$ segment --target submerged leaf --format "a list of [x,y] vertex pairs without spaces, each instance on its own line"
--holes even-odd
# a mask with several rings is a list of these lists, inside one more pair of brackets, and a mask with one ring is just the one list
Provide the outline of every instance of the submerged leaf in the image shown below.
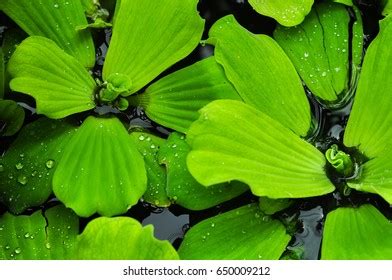
[[392,240],[390,237],[392,234],[392,225],[374,206],[367,204],[357,208],[339,208],[329,213],[327,216],[324,228],[321,256],[322,259],[359,260],[368,260],[379,259],[390,260],[392,257]]
[[81,1],[59,0],[32,1],[30,0],[2,0],[0,3],[0,9],[12,19],[25,31],[32,36],[42,36],[51,39],[63,50],[77,59],[82,66],[87,67],[92,67],[95,63],[95,50],[91,34],[86,31],[78,31],[76,27],[87,24]]
[[78,217],[69,210],[60,205],[47,210],[43,213],[38,211],[29,216],[14,216],[8,213],[4,214],[0,219],[0,259],[23,260],[34,260],[51,259],[62,260],[71,258],[75,247],[76,237],[78,233],[79,223]]
[[159,80],[155,83],[148,87],[145,93],[139,95],[135,95],[130,97],[131,102],[136,105],[141,105],[150,119],[160,124],[185,134],[192,122],[196,120],[199,116],[198,110],[212,101],[218,99],[230,99],[241,100],[238,94],[225,76],[223,69],[217,63],[213,57],[209,57],[198,62],[192,65],[175,72]]
[[214,206],[238,196],[248,190],[247,186],[238,182],[226,183],[205,187],[196,181],[189,172],[186,163],[187,156],[190,151],[190,147],[185,140],[185,136],[175,132],[173,132],[161,147],[159,153],[159,159],[161,163],[166,165],[167,175],[167,187],[166,191],[169,198],[182,207],[193,210],[203,210]]
[[205,220],[195,225],[186,233],[184,238],[178,251],[181,259],[194,259],[198,260],[202,259],[219,260],[259,259],[278,260],[290,241],[290,237],[286,232],[286,230],[282,223],[265,215],[258,209],[257,204],[250,204],[230,211]]
[[142,227],[139,222],[131,218],[126,217],[110,218],[101,217],[93,220],[87,226],[83,232],[78,238],[78,253],[77,258],[82,259],[95,260],[99,259],[104,260],[178,260],[178,254],[168,241],[157,240],[153,235],[153,226]]
[[69,55],[62,50],[52,41],[43,37],[34,36],[26,39],[18,47],[11,58],[8,65],[8,70],[13,78],[10,84],[12,90],[24,93],[32,96],[36,99],[37,105],[37,113],[44,114],[51,118],[62,118],[72,114],[88,110],[95,107],[94,96],[94,91],[96,86],[95,82],[86,69],[79,63],[77,59]]
[[263,112],[292,130],[299,135],[306,136],[309,130],[311,118],[310,107],[300,80],[290,60],[276,42],[268,36],[264,35],[256,35],[251,33],[244,28],[240,26],[233,16],[231,15],[218,20],[210,29],[208,42],[215,45],[215,57],[218,63],[222,65],[225,71],[227,77],[232,83],[245,103],[249,104]]
[[249,0],[250,5],[259,13],[266,16],[272,17],[282,25],[287,26],[293,26],[299,24],[303,21],[305,17],[310,11],[314,1],[315,0],[263,0]]
[[154,205],[161,207],[168,207],[171,203],[167,196],[166,189],[166,172],[164,166],[160,165],[158,159],[158,155],[159,149],[165,144],[165,140],[161,138],[148,133],[142,132],[131,132],[130,137],[140,153],[143,156],[146,168],[147,176],[147,189],[143,196],[144,201],[148,202]]
[[332,192],[334,187],[327,177],[324,169],[326,162],[324,156],[313,146],[300,138],[287,128],[265,114],[241,102],[226,100],[220,100],[210,103],[201,110],[201,116],[191,127],[188,133],[188,140],[193,150],[188,154],[187,162],[190,173],[201,183],[207,186],[228,181],[237,180],[248,184],[253,194],[260,196],[267,196],[271,198],[293,198],[317,196]]
[[63,150],[76,130],[75,127],[64,121],[59,121],[42,118],[23,127],[16,140],[12,144],[3,157],[0,157],[0,201],[8,207],[10,211],[17,214],[23,212],[27,207],[37,206],[45,202],[48,198],[52,191],[52,180],[53,174],[62,156]]
[[[350,13],[344,5],[327,2],[323,2],[315,6],[305,20],[301,25],[289,28],[279,26],[274,33],[275,38],[285,51],[292,61],[305,84],[316,97],[324,104],[331,107],[340,107],[346,104],[351,98],[354,92],[361,60],[362,52],[363,37],[361,16],[358,11],[356,21],[350,22]],[[348,67],[351,62],[352,66]],[[351,30],[352,34],[348,34]],[[352,42],[348,42],[351,38]],[[348,60],[352,58],[352,62]]]
[[145,191],[147,182],[145,167],[143,160],[134,144],[130,141],[128,133],[120,121],[116,118],[96,118],[91,116],[86,119],[65,148],[63,157],[56,170],[53,180],[53,189],[56,197],[80,216],[87,217],[97,212],[102,215],[109,216],[125,213],[128,208],[137,203]]
[[132,82],[132,88],[127,95],[135,93],[165,70],[188,55],[197,45],[200,41],[204,26],[204,22],[200,17],[196,8],[198,0],[121,0],[118,5],[110,46],[105,61],[103,72],[103,77],[105,81],[111,74],[118,73],[129,76]]
[[13,135],[18,132],[22,125],[24,121],[25,113],[22,107],[21,107],[15,102],[11,100],[3,100],[2,101],[0,97],[0,136],[9,136]]

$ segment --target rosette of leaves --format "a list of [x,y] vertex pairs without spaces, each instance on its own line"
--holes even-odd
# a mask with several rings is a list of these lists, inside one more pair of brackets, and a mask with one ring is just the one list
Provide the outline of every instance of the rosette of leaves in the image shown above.
[[[210,31],[208,42],[215,46],[215,58],[223,67],[227,76],[246,103],[230,100],[216,100],[204,107],[198,120],[192,124],[187,134],[187,140],[192,149],[187,158],[188,170],[204,186],[235,180],[247,183],[254,195],[276,199],[301,198],[324,195],[334,191],[335,187],[326,171],[327,167],[333,169],[337,177],[344,181],[347,187],[363,192],[376,193],[391,204],[392,182],[390,161],[391,141],[391,103],[392,79],[387,70],[392,66],[392,53],[388,45],[392,37],[392,18],[388,17],[380,22],[380,32],[367,49],[357,87],[353,106],[342,141],[338,146],[333,145],[324,154],[312,145],[309,137],[312,132],[310,107],[293,65],[274,40],[266,36],[252,34],[237,23],[231,15],[217,21]],[[327,214],[321,255],[323,259],[390,259],[392,250],[389,240],[390,222],[372,205],[366,204],[357,208],[347,207],[339,208]],[[237,209],[211,218],[196,225],[187,233],[179,251],[181,258],[234,258],[276,258],[281,255],[269,255],[269,247],[262,247],[263,240],[269,240],[269,246],[280,246],[277,250],[282,253],[288,241],[279,229],[279,221],[271,231],[277,234],[270,235],[268,230],[256,237],[252,234],[243,240],[240,244],[249,244],[251,254],[243,253],[234,243],[235,251],[230,255],[223,244],[232,244],[222,232],[234,232],[238,235],[244,230],[244,237],[250,229],[244,224],[233,224],[232,219],[243,214],[244,209]],[[265,216],[266,212],[252,213],[246,218],[238,218],[251,220],[251,216]],[[270,225],[260,226],[267,230],[275,220],[268,218]],[[280,80],[278,84],[271,75]],[[219,222],[219,229],[214,228]]]
[[[102,81],[95,80],[86,69],[94,65],[95,53],[90,29],[80,30],[80,26],[88,24],[84,14],[84,9],[79,1],[50,1],[36,3],[29,1],[2,1],[0,8],[26,31],[30,36],[19,45],[8,63],[8,71],[12,78],[10,86],[13,91],[28,94],[35,98],[38,113],[53,119],[61,119],[73,114],[94,109],[97,105],[106,104],[124,111],[128,105],[127,97],[137,92],[169,67],[189,54],[199,42],[205,24],[198,14],[195,0],[179,1],[123,1],[117,3],[112,36],[103,70]],[[41,204],[45,201],[53,188],[56,197],[80,216],[87,217],[95,213],[110,216],[123,213],[138,201],[146,191],[147,179],[143,158],[133,141],[129,139],[127,130],[118,118],[111,116],[89,116],[79,128],[71,125],[65,120],[41,120],[26,127],[20,137],[2,159],[2,200],[15,213],[19,213],[28,207]],[[197,65],[181,71],[181,78],[192,76],[186,71],[200,71]],[[166,79],[175,80],[174,73]],[[219,68],[216,75],[224,76]],[[207,100],[196,105],[201,108]],[[183,86],[184,80],[177,80]],[[209,60],[200,65],[213,61]]]

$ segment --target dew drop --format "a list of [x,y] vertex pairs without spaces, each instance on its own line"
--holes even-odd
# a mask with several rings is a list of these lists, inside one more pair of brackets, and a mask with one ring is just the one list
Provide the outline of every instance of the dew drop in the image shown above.
[[54,4],[54,8],[57,8],[55,9],[59,8],[59,6],[56,2],[56,4]]
[[215,228],[213,227],[215,227],[215,223],[211,223],[211,227]]
[[24,175],[19,175],[17,180],[18,180],[19,183],[23,185],[26,185],[28,181],[27,177]]
[[29,238],[30,237],[30,233],[26,233],[24,236],[25,238]]
[[14,254],[19,254],[23,251],[19,248],[16,248],[14,252],[16,253]]
[[138,139],[141,141],[143,141],[145,138],[145,136],[141,135],[140,135]]
[[309,53],[305,52],[304,55],[305,58],[309,57]]
[[2,164],[0,164],[0,172],[3,172],[4,170],[4,165]]
[[51,247],[50,243],[46,243],[45,246],[47,249],[51,249]]
[[50,159],[51,160],[46,161],[46,163],[45,164],[48,169],[50,169],[54,167],[55,163],[55,161]]
[[23,169],[23,164],[21,163],[17,163],[15,166],[16,169],[19,170]]

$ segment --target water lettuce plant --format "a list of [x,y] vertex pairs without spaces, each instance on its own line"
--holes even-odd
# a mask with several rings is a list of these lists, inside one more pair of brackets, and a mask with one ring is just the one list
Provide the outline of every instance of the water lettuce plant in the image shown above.
[[[0,48],[0,104],[1,132],[4,138],[18,133],[0,160],[0,201],[9,211],[0,217],[0,259],[263,259],[302,258],[289,247],[297,228],[296,215],[292,221],[286,215],[300,201],[317,197],[328,199],[330,194],[340,198],[339,205],[327,213],[324,225],[321,254],[321,259],[388,259],[392,257],[389,220],[369,200],[357,204],[351,201],[362,192],[375,194],[388,203],[392,203],[390,155],[391,96],[387,95],[392,83],[388,70],[392,64],[392,56],[388,44],[392,39],[392,20],[389,15],[380,22],[380,31],[364,53],[363,24],[360,10],[350,1],[248,1],[258,13],[274,18],[278,23],[272,36],[251,33],[230,14],[218,19],[209,30],[206,40],[200,41],[206,26],[197,9],[198,0],[117,0],[111,14],[98,1],[43,0],[38,2],[5,0],[0,3],[0,10],[29,35],[14,48]],[[245,192],[253,198],[240,206],[209,217],[191,226],[177,250],[167,241],[156,240],[151,225],[144,227],[127,211],[141,200],[156,207],[180,206],[188,212],[205,210],[231,201]],[[341,139],[324,139],[323,124],[315,115],[315,105],[335,113],[342,108],[349,108],[354,102]],[[142,108],[149,119],[168,129],[166,135],[128,124],[123,117],[135,107]],[[169,69],[190,54],[200,43],[214,47],[212,55],[175,71]],[[102,28],[112,33],[103,64],[96,63],[95,36]],[[25,111],[16,101],[19,92],[33,97],[40,117],[33,121],[25,120]],[[389,2],[385,1],[383,14],[387,16]],[[82,221],[88,221],[85,228],[78,228]]]

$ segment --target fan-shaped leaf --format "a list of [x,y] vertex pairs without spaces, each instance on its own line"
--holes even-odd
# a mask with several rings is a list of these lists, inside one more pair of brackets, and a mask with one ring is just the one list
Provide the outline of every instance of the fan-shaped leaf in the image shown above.
[[208,42],[215,44],[215,57],[218,63],[222,65],[228,78],[232,83],[245,103],[251,105],[270,116],[292,130],[299,135],[304,136],[308,133],[311,117],[309,104],[300,80],[290,60],[276,42],[268,36],[264,35],[256,35],[251,33],[239,25],[232,15],[219,19],[210,29]]
[[61,48],[69,54],[73,56],[85,67],[92,67],[95,63],[95,50],[91,34],[87,31],[78,31],[76,27],[88,24],[80,1],[58,0],[33,1],[29,0],[2,0],[0,4],[0,9],[11,18],[25,31],[30,35],[42,36],[51,39]]
[[249,2],[254,9],[259,13],[266,16],[272,17],[282,25],[287,26],[293,26],[299,24],[303,21],[305,17],[310,11],[314,1],[312,0],[261,0],[249,0]]
[[186,158],[190,150],[189,146],[186,142],[184,136],[174,131],[169,137],[165,144],[162,145],[159,154],[159,158],[160,162],[166,165],[167,173],[167,194],[175,203],[192,210],[201,210],[209,208],[231,199],[243,193],[248,190],[247,186],[238,182],[226,183],[205,187],[197,182],[188,171],[186,164]]
[[191,123],[197,119],[199,115],[198,110],[210,102],[217,99],[230,99],[241,100],[237,92],[226,78],[223,69],[217,63],[213,57],[209,57],[165,77],[148,87],[145,93],[139,95],[135,95],[130,97],[133,104],[141,105],[150,119],[160,124],[180,132],[186,133]]
[[[346,104],[350,99],[354,92],[361,60],[354,59],[354,52],[362,56],[362,23],[359,11],[355,23],[350,20],[350,13],[344,5],[327,2],[323,2],[315,6],[305,20],[301,25],[289,28],[279,26],[274,33],[274,37],[290,58],[295,66],[302,79],[314,95],[320,99],[322,103],[332,107],[340,107]],[[349,67],[349,59],[353,57],[352,67]],[[352,37],[352,43],[348,42]],[[354,34],[349,34],[351,30]]]
[[24,40],[14,53],[8,65],[8,70],[13,78],[10,84],[12,90],[24,93],[32,96],[36,99],[37,105],[37,112],[52,118],[61,118],[76,113],[88,110],[95,107],[94,99],[95,81],[77,60],[63,51],[52,41],[43,37],[34,36]]
[[258,208],[256,204],[249,204],[249,205],[241,207],[205,220],[195,225],[187,232],[183,241],[178,251],[181,259],[213,259],[217,260],[228,259],[278,259],[284,251],[290,240],[290,236],[286,232],[285,227],[278,221],[264,215]]
[[390,109],[392,106],[392,77],[389,72],[392,66],[392,51],[389,45],[392,39],[392,17],[386,17],[381,23],[380,32],[368,48],[365,56],[354,103],[345,132],[344,139],[344,144],[349,147],[358,147],[368,158],[372,158],[376,156],[381,156],[385,153],[384,149],[390,146],[392,135],[392,129],[390,129],[392,122],[392,112]]
[[137,91],[151,81],[166,69],[189,54],[198,44],[202,34],[204,26],[204,22],[199,16],[196,7],[198,0],[121,0],[116,16],[110,46],[107,54],[103,71],[103,76],[105,80],[112,74],[117,73],[128,75],[132,81],[132,88],[128,95]]
[[21,107],[15,102],[11,100],[0,100],[0,136],[9,136],[13,135],[18,132],[22,125],[24,121],[25,113],[22,107]]
[[65,148],[63,157],[56,170],[53,180],[53,189],[58,199],[62,201],[66,206],[73,209],[79,216],[87,217],[97,212],[102,215],[110,216],[126,212],[129,207],[137,203],[138,199],[145,193],[147,181],[145,167],[143,159],[134,144],[130,141],[128,133],[120,121],[116,118],[97,118],[90,116],[84,122]]
[[91,221],[83,232],[78,238],[78,259],[85,259],[127,260],[160,260],[158,259],[174,260],[178,259],[178,254],[168,241],[162,241],[158,240],[153,237],[153,226],[142,227],[139,222],[131,218],[122,217],[114,218],[108,218],[102,217]]
[[187,162],[190,173],[201,183],[206,186],[233,180],[237,180],[248,184],[253,194],[273,198],[307,197],[321,195],[333,191],[334,187],[327,177],[324,168],[326,162],[324,156],[313,146],[300,138],[291,131],[265,114],[241,102],[226,100],[219,100],[211,103],[201,110],[201,116],[191,127],[188,133],[188,139],[192,149],[187,158]]
[[392,240],[390,237],[392,234],[392,225],[376,208],[369,204],[356,208],[340,208],[329,213],[327,216],[324,228],[321,259],[331,259],[356,260],[363,259],[367,260],[374,259],[383,259],[390,260],[392,257]]
[[0,219],[0,259],[23,259],[28,260],[51,259],[68,259],[72,257],[79,226],[79,222],[77,216],[69,210],[60,205],[52,208],[44,212],[38,211],[30,216],[14,216],[8,213],[4,214]]
[[61,158],[63,150],[76,130],[75,127],[64,121],[58,121],[42,118],[23,127],[16,140],[12,144],[3,157],[0,157],[0,201],[6,205],[14,213],[20,213],[27,208],[33,206],[38,206],[47,200],[52,191],[52,176]]
[[165,140],[161,138],[148,133],[142,132],[134,132],[130,134],[131,138],[138,150],[143,156],[146,168],[147,176],[147,189],[143,196],[144,200],[150,203],[160,207],[168,207],[171,203],[167,196],[166,189],[166,172],[164,166],[160,165],[158,161],[158,152],[160,148],[165,142]]

